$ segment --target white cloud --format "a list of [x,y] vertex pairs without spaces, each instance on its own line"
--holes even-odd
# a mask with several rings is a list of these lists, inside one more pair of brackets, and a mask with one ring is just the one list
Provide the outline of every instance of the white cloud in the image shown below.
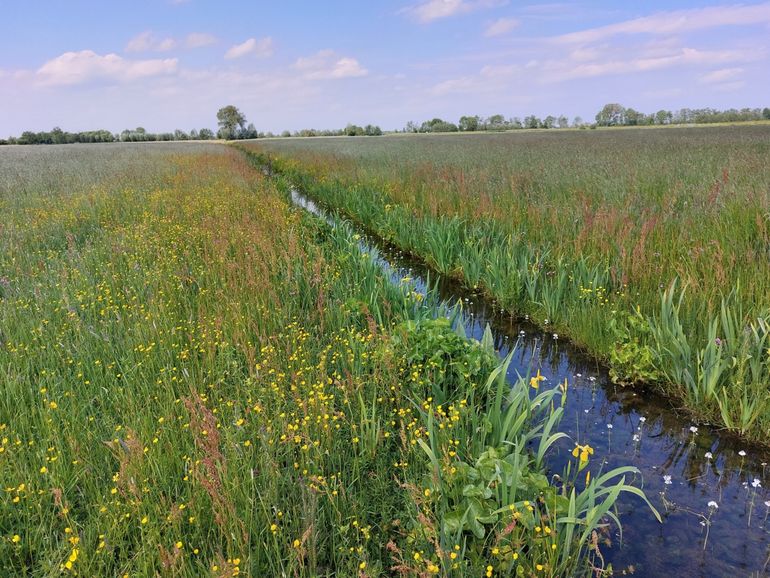
[[176,42],[172,37],[160,38],[156,37],[151,31],[145,31],[136,36],[129,41],[124,50],[129,53],[136,52],[145,52],[149,51],[162,52],[171,50],[176,47]]
[[306,78],[315,79],[336,79],[367,76],[368,72],[356,59],[348,57],[339,57],[330,49],[320,51],[314,55],[309,57],[301,57],[294,63],[294,68],[301,72]]
[[610,75],[619,75],[659,70],[681,66],[704,66],[736,62],[748,62],[762,57],[761,52],[736,50],[702,50],[691,48],[683,48],[664,55],[653,57],[631,57],[627,58],[619,57],[603,59],[591,62],[573,62],[562,60],[551,60],[543,65],[546,75],[545,80],[554,81],[561,81],[580,78],[589,78]]
[[429,91],[436,96],[443,96],[453,94],[471,94],[476,95],[484,93],[503,93],[514,78],[522,72],[522,67],[515,64],[505,64],[503,65],[484,65],[477,74],[464,76],[443,81],[433,86]]
[[762,24],[770,24],[770,1],[761,4],[749,5],[740,4],[734,5],[726,5],[655,13],[649,16],[625,21],[609,25],[566,34],[556,38],[558,42],[575,43],[594,42],[618,35],[644,34],[659,35],[668,35],[726,26],[746,26]]
[[745,69],[738,67],[735,68],[726,68],[712,71],[701,76],[700,81],[706,84],[712,84],[723,83],[729,81],[734,81],[737,77],[741,76]]
[[36,75],[43,85],[73,85],[85,83],[94,80],[106,80],[120,82],[125,82],[147,77],[170,75],[176,73],[178,62],[177,58],[167,59],[133,60],[127,59],[113,53],[102,56],[90,50],[84,50],[79,52],[67,52],[43,64],[37,71]]
[[746,81],[736,81],[734,82],[727,82],[715,85],[714,89],[720,92],[731,92],[739,90],[746,86]]
[[402,14],[407,14],[423,23],[428,23],[440,19],[471,12],[481,9],[494,7],[506,4],[507,0],[427,0],[402,9],[397,13]]
[[217,38],[213,35],[209,33],[196,32],[188,34],[185,40],[185,46],[188,48],[197,48],[211,45],[217,42]]
[[262,58],[271,56],[273,52],[273,42],[271,37],[266,37],[258,40],[254,38],[250,38],[244,42],[240,44],[233,45],[225,54],[225,59],[233,59],[240,58],[247,55],[251,55]]
[[520,20],[513,18],[500,18],[491,23],[486,29],[484,33],[484,37],[493,37],[503,35],[508,33],[520,25]]

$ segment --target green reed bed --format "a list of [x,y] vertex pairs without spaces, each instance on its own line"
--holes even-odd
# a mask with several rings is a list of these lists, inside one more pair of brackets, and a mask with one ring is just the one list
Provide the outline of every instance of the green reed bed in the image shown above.
[[493,135],[395,136],[378,139],[299,139],[262,141],[249,146],[320,201],[343,212],[385,238],[424,258],[438,271],[458,277],[470,287],[479,287],[511,311],[530,315],[541,324],[564,333],[610,364],[617,381],[654,383],[708,421],[733,429],[748,437],[762,441],[770,431],[770,341],[767,330],[770,319],[770,126],[723,127],[641,130],[567,131],[546,134],[535,131]]
[[580,445],[558,485],[545,475],[543,457],[559,439],[560,389],[538,390],[539,380],[508,386],[489,345],[460,338],[435,306],[418,298],[409,286],[392,286],[345,227],[330,227],[289,207],[284,191],[261,176],[241,154],[228,148],[137,145],[36,150],[0,160],[16,172],[0,185],[4,219],[0,231],[0,573],[4,576],[270,576],[484,575],[561,576],[589,572],[589,560],[601,563],[590,536],[596,527],[614,518],[613,505],[621,491],[642,497],[635,468],[622,468],[588,479],[582,472],[594,449]]

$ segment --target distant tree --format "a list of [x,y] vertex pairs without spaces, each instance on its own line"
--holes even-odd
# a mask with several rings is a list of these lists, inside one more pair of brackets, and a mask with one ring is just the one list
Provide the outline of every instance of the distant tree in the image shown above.
[[206,128],[202,128],[199,132],[199,139],[202,140],[211,140],[215,138],[214,132],[210,129]]
[[51,135],[53,144],[66,144],[66,135],[59,126],[52,128]]
[[419,132],[420,128],[417,124],[417,123],[413,121],[408,121],[404,129],[404,132],[415,133]]
[[575,127],[581,127],[585,124],[581,116],[575,116],[572,122],[572,126]]
[[553,128],[556,122],[556,118],[552,115],[548,115],[543,121],[542,126],[544,128],[549,129]]
[[286,138],[291,137],[291,132],[288,130],[284,130],[283,132],[282,130],[281,137],[282,137]]
[[509,123],[512,129],[519,129],[523,128],[523,124],[520,118],[518,117],[514,117],[510,119]]
[[234,105],[229,105],[220,109],[217,113],[217,120],[219,128],[218,134],[219,138],[226,139],[232,139],[237,138],[239,131],[243,131],[246,121],[246,117]]
[[420,132],[457,132],[459,128],[455,124],[445,121],[439,118],[435,118],[431,120],[423,122],[420,128]]
[[198,131],[194,128],[190,130],[189,137],[192,140],[199,140],[199,135]]
[[602,109],[596,116],[596,123],[600,126],[613,126],[625,124],[625,115],[626,111],[624,107],[618,103],[610,103],[605,105]]
[[762,118],[766,120],[770,120],[770,108],[766,107],[762,110]]
[[258,138],[259,134],[253,123],[249,123],[249,125],[244,129],[240,130],[238,134],[238,138],[245,139],[253,139]]
[[569,123],[568,118],[564,115],[560,115],[557,120],[557,124],[559,128],[567,128],[569,127]]
[[382,134],[381,127],[369,124],[364,127],[364,134],[367,136],[381,136]]
[[174,133],[174,140],[180,141],[187,140],[188,140],[192,137],[180,129],[176,129]]
[[485,124],[488,130],[504,130],[507,126],[504,116],[500,114],[496,114],[488,117]]
[[470,132],[477,131],[480,123],[480,119],[478,115],[474,116],[463,116],[459,119],[459,123],[458,127],[460,131]]
[[644,114],[637,111],[632,108],[627,108],[625,112],[625,124],[631,126],[635,126],[641,124],[644,118]]
[[662,109],[657,111],[654,116],[655,120],[655,124],[661,125],[670,123],[672,119],[672,112],[668,111]]
[[530,129],[539,128],[541,124],[539,118],[534,115],[531,115],[524,118],[524,127]]
[[449,122],[445,121],[443,122],[435,123],[432,125],[431,132],[437,132],[435,133],[444,132],[458,132],[458,128],[456,124]]
[[361,127],[349,122],[343,130],[343,134],[347,136],[364,136],[364,129]]

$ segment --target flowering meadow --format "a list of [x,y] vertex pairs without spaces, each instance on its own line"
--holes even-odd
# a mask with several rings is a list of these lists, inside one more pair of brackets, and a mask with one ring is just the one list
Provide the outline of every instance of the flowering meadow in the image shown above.
[[621,491],[645,501],[635,468],[625,467],[591,477],[585,468],[600,452],[576,439],[564,472],[546,472],[544,458],[564,436],[557,430],[566,387],[548,386],[535,377],[507,385],[504,364],[488,346],[457,335],[445,311],[385,278],[345,226],[331,226],[292,207],[281,180],[268,180],[242,152],[219,145],[134,145],[15,148],[0,154],[0,500],[0,573],[4,576],[558,576],[605,572],[595,532],[599,525],[619,523],[612,507]]
[[770,249],[770,125],[542,132],[524,131],[503,134],[395,135],[379,139],[270,139],[246,145],[266,163],[286,174],[312,198],[341,212],[384,239],[423,259],[438,272],[461,280],[469,290],[480,290],[506,310],[531,318],[547,330],[563,334],[608,365],[616,383],[653,385],[701,422],[732,430],[746,439],[766,442],[770,433]]

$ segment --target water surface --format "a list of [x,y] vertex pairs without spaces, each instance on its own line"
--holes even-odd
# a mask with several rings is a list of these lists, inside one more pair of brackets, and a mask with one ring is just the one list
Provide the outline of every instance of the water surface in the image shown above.
[[[676,411],[668,400],[649,391],[617,385],[609,379],[606,369],[559,336],[542,330],[525,320],[514,317],[453,281],[439,276],[422,262],[404,254],[382,240],[362,232],[358,248],[371,255],[384,272],[397,284],[409,276],[417,292],[427,294],[429,281],[449,307],[462,302],[462,321],[468,335],[480,340],[488,324],[492,331],[496,348],[503,357],[516,345],[516,350],[507,375],[510,381],[539,371],[552,386],[567,379],[569,386],[561,427],[576,442],[591,445],[596,451],[588,467],[593,473],[624,465],[634,465],[641,471],[644,491],[663,517],[663,524],[657,522],[645,504],[635,496],[625,496],[617,503],[624,535],[615,526],[603,532],[601,550],[604,559],[618,573],[625,571],[641,577],[677,576],[681,578],[739,576],[767,576],[770,565],[770,495],[767,491],[770,455],[767,449],[750,446],[731,436],[692,422],[685,414]],[[547,466],[554,472],[561,472],[575,444],[565,439],[550,455]],[[314,201],[294,189],[290,194],[294,204],[330,222],[334,222]]]

